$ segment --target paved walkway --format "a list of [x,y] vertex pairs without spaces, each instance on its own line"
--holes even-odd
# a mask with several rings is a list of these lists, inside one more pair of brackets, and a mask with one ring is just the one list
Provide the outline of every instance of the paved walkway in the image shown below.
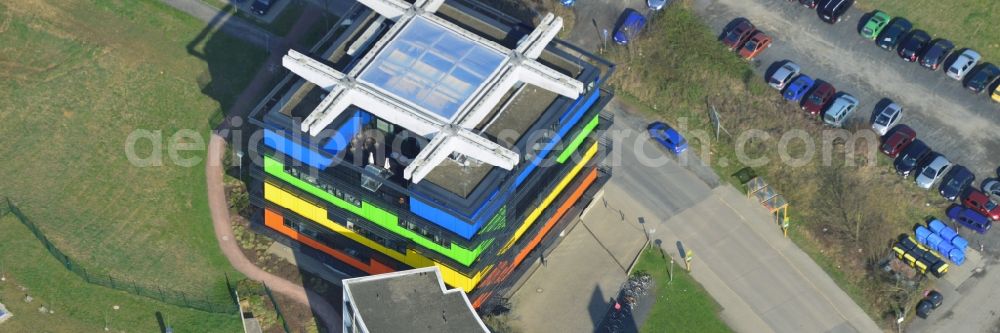
[[318,315],[323,325],[327,328],[327,332],[339,332],[341,328],[340,309],[334,307],[319,295],[285,279],[267,272],[259,268],[255,264],[245,257],[235,240],[230,221],[229,209],[224,190],[223,179],[222,157],[225,152],[226,141],[220,136],[213,133],[209,143],[206,170],[208,201],[212,219],[214,231],[221,250],[234,268],[248,277],[264,283],[275,292],[279,293],[311,308],[314,314]]
[[259,268],[245,256],[237,243],[232,230],[228,204],[224,191],[222,157],[225,152],[226,140],[218,133],[228,134],[230,130],[228,118],[234,116],[244,117],[265,92],[276,73],[271,69],[275,65],[280,66],[280,59],[290,46],[290,41],[296,41],[317,21],[321,14],[318,10],[307,10],[285,38],[277,38],[270,33],[237,17],[222,12],[197,0],[161,0],[166,4],[192,15],[209,25],[205,29],[219,29],[223,32],[245,40],[259,46],[270,46],[270,56],[265,65],[260,68],[251,82],[227,113],[227,119],[212,135],[209,142],[206,164],[206,176],[208,199],[215,234],[221,250],[233,267],[249,278],[263,282],[273,291],[288,297],[311,308],[328,332],[339,332],[341,328],[340,307],[334,307],[321,296],[281,277],[269,273]]
[[[562,243],[547,258],[547,266],[538,269],[514,296],[515,324],[541,331],[564,332],[592,331],[608,306],[611,296],[625,279],[624,271],[646,240],[644,232],[652,233],[650,239],[675,258],[679,258],[678,242],[695,253],[692,275],[723,308],[721,318],[737,332],[877,332],[881,329],[803,252],[789,240],[784,238],[766,210],[729,185],[720,185],[692,156],[686,165],[671,157],[665,157],[661,148],[651,143],[643,132],[633,130],[631,134],[615,139],[616,146],[608,160],[614,167],[614,175],[604,189],[602,199],[597,199],[582,217],[583,222],[568,233]],[[623,110],[617,101],[607,107],[616,113],[614,129],[624,130],[639,128],[647,121]]]
[[[606,208],[601,204],[601,198],[595,198],[594,203],[582,216],[582,220],[572,230],[568,231],[559,245],[545,257],[547,263],[542,267],[537,261],[521,265],[534,265],[538,268],[512,298],[514,312],[513,323],[525,332],[591,332],[602,321],[619,289],[627,277],[627,270],[635,257],[645,243],[642,229],[636,223],[623,220],[621,213],[617,210]],[[612,196],[606,193],[604,197]]]

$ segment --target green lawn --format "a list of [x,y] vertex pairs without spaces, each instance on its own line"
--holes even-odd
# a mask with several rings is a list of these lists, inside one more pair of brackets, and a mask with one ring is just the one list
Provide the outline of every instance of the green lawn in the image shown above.
[[985,60],[995,63],[1000,62],[1000,24],[1000,1],[990,0],[952,0],[948,1],[926,0],[871,0],[858,3],[859,7],[865,10],[879,9],[893,16],[902,16],[914,23],[914,27],[925,30],[935,37],[946,38],[953,41],[958,48],[969,47],[979,51],[983,56]]
[[[237,332],[242,329],[238,315],[211,314],[204,312],[171,306],[145,298],[86,283],[77,276],[67,270],[49,254],[37,239],[12,214],[0,219],[0,269],[7,281],[0,282],[0,299],[14,315],[12,319],[0,325],[2,332],[102,332],[108,319],[111,332],[160,332],[155,312],[160,312],[167,324],[173,327],[175,332]],[[42,305],[55,313],[43,313],[38,310]],[[26,294],[33,298],[32,303],[26,303],[24,299]],[[117,304],[120,310],[113,310]]]
[[[223,272],[234,273],[215,242],[206,202],[204,163],[185,168],[171,162],[168,152],[163,152],[164,166],[136,167],[126,158],[126,138],[136,129],[162,133],[163,150],[167,140],[179,130],[190,129],[207,141],[210,119],[231,104],[265,58],[263,51],[231,38],[209,32],[200,37],[204,24],[154,0],[19,0],[0,3],[0,113],[0,154],[6,158],[0,165],[0,196],[8,196],[65,252],[92,271],[104,272],[194,293],[212,292],[217,297],[225,297]],[[141,157],[152,151],[153,143],[140,141],[137,151]],[[180,158],[203,158],[204,150],[179,153]],[[17,255],[16,248],[9,247],[5,254]]]
[[669,274],[669,258],[664,258],[660,250],[653,248],[648,248],[643,251],[635,265],[633,272],[645,272],[651,275],[655,284],[657,300],[641,328],[641,332],[695,332],[699,333],[730,332],[732,331],[718,316],[721,309],[699,283],[694,280],[684,269],[683,263],[674,267],[674,279],[670,283]]

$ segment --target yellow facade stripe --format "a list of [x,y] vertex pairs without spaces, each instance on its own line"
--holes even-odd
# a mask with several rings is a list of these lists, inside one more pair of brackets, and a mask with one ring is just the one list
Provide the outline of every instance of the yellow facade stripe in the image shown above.
[[586,152],[581,160],[557,185],[548,195],[535,210],[531,212],[519,228],[515,232],[513,236],[503,247],[498,253],[501,255],[508,251],[519,238],[524,235],[542,213],[555,199],[583,168],[596,153],[598,149],[598,143],[594,142]]
[[462,289],[468,292],[472,291],[485,275],[493,266],[488,266],[470,278],[457,271],[436,262],[408,248],[405,254],[395,251],[352,231],[343,226],[328,219],[326,209],[304,200],[285,190],[266,181],[264,185],[264,198],[269,201],[317,223],[339,234],[412,267],[419,268],[433,266],[439,267],[444,281],[451,286]]

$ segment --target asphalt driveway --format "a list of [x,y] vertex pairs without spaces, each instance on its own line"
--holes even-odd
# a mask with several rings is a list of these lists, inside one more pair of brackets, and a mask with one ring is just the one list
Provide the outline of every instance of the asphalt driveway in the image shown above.
[[749,19],[760,29],[770,34],[775,40],[772,47],[754,61],[763,81],[766,69],[775,61],[790,60],[800,65],[804,73],[831,83],[840,91],[846,91],[859,98],[862,106],[852,115],[851,120],[867,122],[879,101],[886,97],[904,106],[903,122],[915,129],[921,139],[953,161],[966,166],[976,174],[978,179],[995,177],[1000,158],[1000,104],[991,102],[986,95],[974,95],[957,81],[947,77],[941,70],[931,72],[916,64],[903,61],[893,52],[884,51],[871,41],[861,38],[857,32],[859,22],[866,13],[851,9],[840,24],[830,25],[820,21],[815,10],[808,9],[793,2],[769,0],[694,0],[694,8],[717,33],[735,18],[742,17]]

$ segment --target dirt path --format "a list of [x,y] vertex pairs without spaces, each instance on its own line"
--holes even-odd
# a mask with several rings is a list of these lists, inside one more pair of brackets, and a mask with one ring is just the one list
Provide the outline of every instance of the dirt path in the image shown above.
[[[271,69],[280,67],[281,58],[309,29],[322,15],[320,10],[305,10],[303,15],[296,23],[286,37],[275,39],[270,45],[270,56],[235,102],[227,114],[226,118],[213,133],[209,141],[206,163],[206,176],[208,200],[215,234],[221,250],[232,266],[249,278],[265,283],[273,291],[286,296],[297,302],[310,307],[314,315],[318,317],[320,324],[326,328],[326,332],[339,332],[341,328],[341,320],[339,308],[332,305],[320,295],[286,279],[267,272],[259,268],[245,256],[235,240],[231,224],[228,203],[225,194],[223,179],[224,175],[222,162],[227,142],[223,135],[229,135],[231,118],[238,117],[244,119],[254,105],[266,92],[278,71]],[[205,19],[201,16],[194,16]]]
[[339,311],[319,295],[285,279],[262,270],[245,257],[235,240],[230,221],[229,208],[224,192],[222,158],[225,152],[226,142],[221,136],[213,133],[209,143],[207,156],[206,171],[208,199],[215,234],[221,250],[234,268],[248,277],[265,283],[273,291],[287,296],[300,303],[310,306],[314,314],[318,316],[328,332],[339,332],[341,327]]

